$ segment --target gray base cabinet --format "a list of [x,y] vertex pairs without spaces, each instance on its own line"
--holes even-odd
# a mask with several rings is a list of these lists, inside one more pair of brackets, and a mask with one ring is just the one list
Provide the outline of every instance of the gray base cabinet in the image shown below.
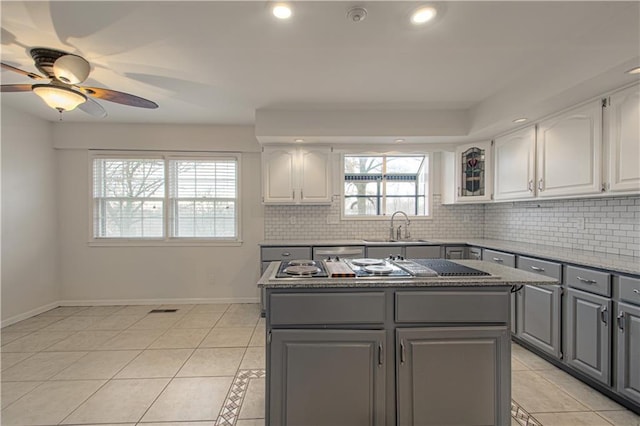
[[561,325],[561,287],[557,285],[543,286],[530,286],[526,285],[520,292],[522,300],[520,306],[521,311],[520,326],[518,332],[520,338],[534,345],[557,358],[561,358],[561,341],[560,337]]
[[611,384],[611,317],[611,300],[605,297],[592,294],[570,288],[567,293],[567,314],[565,319],[567,332],[566,341],[566,361],[568,365],[602,383],[607,385]]
[[386,334],[384,330],[273,330],[270,348],[270,394],[279,397],[270,399],[269,416],[271,425],[288,426],[314,425],[319,426],[383,426],[385,422],[385,377],[386,367],[383,353]]
[[618,306],[617,349],[617,391],[624,396],[640,405],[640,307],[629,305],[621,302]]
[[510,395],[510,369],[505,367],[510,365],[510,335],[506,326],[472,327],[402,328],[396,329],[397,353],[397,407],[398,426],[459,424],[498,425],[510,424],[508,407],[500,397],[503,391]]

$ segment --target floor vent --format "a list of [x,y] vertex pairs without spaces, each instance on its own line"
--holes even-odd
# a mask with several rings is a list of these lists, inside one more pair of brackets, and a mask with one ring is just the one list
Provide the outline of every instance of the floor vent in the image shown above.
[[178,309],[154,309],[150,311],[149,314],[156,313],[173,313],[177,312]]

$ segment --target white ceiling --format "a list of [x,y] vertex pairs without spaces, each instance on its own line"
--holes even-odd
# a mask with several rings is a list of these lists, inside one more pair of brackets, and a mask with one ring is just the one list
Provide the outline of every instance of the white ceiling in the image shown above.
[[[147,123],[254,124],[256,111],[286,110],[301,111],[332,111],[409,110],[465,112],[467,136],[476,136],[505,130],[517,116],[526,115],[535,118],[638,79],[623,72],[640,63],[640,2],[484,2],[478,1],[437,3],[440,10],[436,23],[417,29],[408,22],[409,13],[423,2],[376,1],[352,2],[326,1],[293,1],[293,18],[285,22],[274,19],[266,1],[127,2],[123,1],[20,2],[2,1],[2,61],[29,71],[36,71],[27,51],[32,46],[45,46],[80,54],[92,63],[92,72],[86,84],[127,92],[158,102],[159,110],[144,110],[99,100],[110,116],[98,120],[78,110],[63,114],[65,122],[85,121]],[[32,93],[2,93],[3,103],[55,122],[59,116]],[[346,10],[356,4],[367,8],[367,19],[357,24],[346,19]],[[0,75],[3,84],[30,82],[26,77],[4,70]]]

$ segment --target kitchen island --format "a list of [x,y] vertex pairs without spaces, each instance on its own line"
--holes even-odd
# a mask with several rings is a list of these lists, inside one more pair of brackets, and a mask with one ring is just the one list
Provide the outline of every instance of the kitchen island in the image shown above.
[[510,292],[524,285],[542,285],[557,284],[557,280],[486,262],[468,260],[455,262],[492,274],[488,277],[428,277],[322,278],[314,277],[274,278],[280,262],[272,262],[257,284],[266,292],[266,425],[312,425],[316,426],[484,424],[510,425]]

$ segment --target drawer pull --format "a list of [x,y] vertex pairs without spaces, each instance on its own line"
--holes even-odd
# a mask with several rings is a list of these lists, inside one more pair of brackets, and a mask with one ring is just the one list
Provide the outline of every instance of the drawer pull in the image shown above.
[[624,312],[622,311],[620,311],[618,316],[617,317],[618,322],[618,326],[620,330],[624,331]]
[[581,276],[577,276],[576,279],[582,282],[589,284],[596,284],[597,282],[597,281],[580,277]]
[[383,365],[384,361],[384,352],[382,343],[379,343],[378,346],[378,365],[381,366]]
[[535,271],[542,272],[546,271],[545,270],[544,268],[534,266],[530,266],[531,269]]
[[400,360],[401,364],[404,364],[405,362],[405,347],[404,340],[401,340],[400,347],[401,347]]
[[281,255],[284,257],[288,257],[292,254],[289,252],[283,252]]
[[632,291],[636,294],[640,294],[640,290],[638,289],[633,289]]
[[503,263],[504,261],[504,260],[500,258],[494,257],[492,260],[499,263]]
[[607,308],[606,306],[602,306],[600,309],[601,322],[602,321],[606,326],[607,322]]

